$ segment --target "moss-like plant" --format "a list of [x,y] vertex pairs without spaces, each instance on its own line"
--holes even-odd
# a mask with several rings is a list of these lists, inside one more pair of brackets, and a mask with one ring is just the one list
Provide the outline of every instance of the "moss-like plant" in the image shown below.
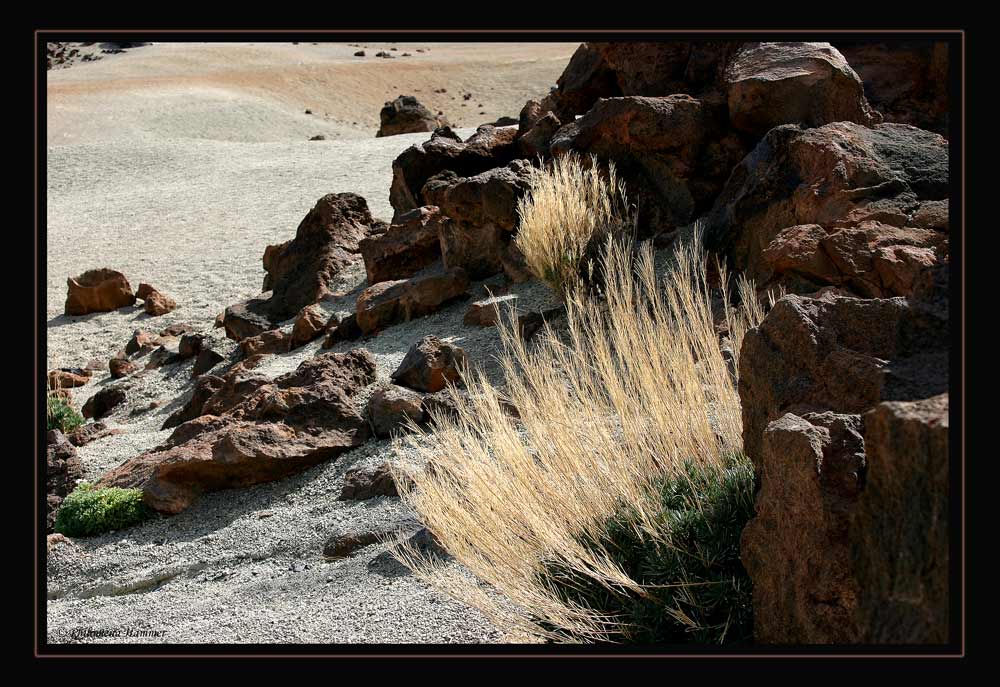
[[47,396],[47,430],[59,429],[64,434],[69,432],[83,424],[84,420],[82,416],[64,399],[54,395]]
[[143,503],[141,490],[114,487],[106,488],[96,488],[87,483],[81,483],[73,492],[64,499],[57,516],[54,528],[56,532],[73,537],[91,536],[128,527],[143,521],[152,515],[151,510]]

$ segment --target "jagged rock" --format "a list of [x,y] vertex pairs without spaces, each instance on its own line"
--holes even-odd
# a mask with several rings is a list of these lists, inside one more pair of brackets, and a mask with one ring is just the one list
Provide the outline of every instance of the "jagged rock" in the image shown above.
[[548,112],[535,120],[529,129],[519,136],[517,143],[520,156],[530,159],[547,156],[551,142],[556,133],[561,128],[562,123],[554,113]]
[[53,370],[48,373],[48,385],[49,389],[63,389],[74,388],[86,385],[90,380],[92,374],[88,369],[70,368],[62,368],[64,369]]
[[135,304],[136,297],[126,277],[120,272],[106,268],[87,271],[75,278],[67,279],[68,292],[64,308],[65,315],[77,316],[95,312],[106,312]]
[[48,431],[46,441],[46,489],[47,503],[46,532],[52,532],[58,510],[64,497],[73,491],[78,481],[82,479],[84,475],[82,462],[77,455],[74,447],[58,429]]
[[463,323],[470,326],[492,326],[506,316],[509,309],[514,307],[515,313],[519,296],[511,294],[493,297],[473,302],[463,318]]
[[859,41],[838,42],[834,44],[863,81],[865,95],[870,104],[882,114],[885,121],[909,124],[947,136],[949,104],[948,94],[949,74],[948,44],[944,42],[922,41],[897,41],[885,42],[865,40]]
[[178,348],[178,354],[181,359],[185,359],[197,356],[202,350],[206,339],[206,335],[202,333],[185,333],[180,338]]
[[527,193],[532,167],[527,161],[517,160],[504,167],[493,169],[471,177],[461,178],[448,171],[431,178],[423,187],[422,194],[427,200],[437,206],[446,218],[436,224],[443,263],[446,268],[462,268],[472,278],[479,278],[495,274],[503,268],[502,257],[518,224],[517,201]]
[[385,233],[369,236],[358,243],[365,264],[369,285],[385,281],[410,277],[441,258],[441,250],[438,235],[441,218],[436,206],[426,206],[401,214]]
[[113,358],[109,360],[109,370],[112,378],[118,379],[123,378],[136,372],[139,368],[132,362],[125,358]]
[[461,366],[466,363],[467,357],[465,351],[458,346],[441,340],[431,335],[423,338],[412,346],[391,377],[394,382],[418,391],[435,392],[443,390],[448,382],[457,383],[460,379]]
[[104,422],[92,422],[81,425],[66,435],[71,444],[76,447],[80,447],[104,437],[119,434],[123,431],[122,430],[109,428]]
[[364,290],[357,300],[356,322],[362,333],[369,334],[401,321],[406,321],[435,312],[448,302],[465,294],[469,283],[468,277],[464,270],[457,268],[445,269],[436,266],[405,280],[380,282]]
[[424,106],[413,96],[399,96],[395,100],[386,102],[380,112],[380,127],[376,136],[380,137],[411,133],[430,132],[442,126],[449,126],[445,118],[436,116]]
[[358,319],[356,314],[353,313],[342,319],[335,327],[330,328],[327,336],[322,345],[323,348],[329,348],[338,343],[345,341],[353,341],[359,339],[363,334],[358,324]]
[[673,95],[665,97],[625,97],[600,100],[580,119],[561,128],[552,139],[550,149],[554,156],[571,151],[595,156],[603,163],[613,161],[626,186],[629,202],[637,206],[639,226],[648,234],[671,231],[690,222],[697,216],[708,210],[723,187],[733,167],[744,157],[746,149],[740,138],[731,130],[724,101],[719,96],[700,100],[687,95]]
[[127,387],[120,383],[119,384],[111,385],[105,387],[89,398],[85,403],[81,411],[84,418],[88,418],[101,419],[109,414],[126,400],[126,395]]
[[192,369],[192,376],[195,377],[209,371],[210,370],[225,359],[223,355],[210,348],[202,348],[198,354]]
[[124,351],[127,356],[131,356],[144,350],[147,353],[155,348],[158,337],[152,333],[144,330],[139,329],[134,331],[133,336],[125,346]]
[[752,152],[735,168],[707,218],[705,228],[705,246],[727,256],[730,266],[754,280],[758,287],[784,285],[789,292],[810,293],[826,285],[842,286],[862,296],[910,295],[921,272],[947,261],[947,199],[949,194],[947,141],[936,134],[900,124],[885,124],[870,128],[847,121],[804,130],[792,125],[773,128]]
[[283,330],[278,329],[264,332],[256,336],[240,340],[240,350],[245,357],[261,354],[274,354],[285,353],[291,350],[291,335]]
[[354,468],[346,472],[339,500],[365,500],[381,496],[390,496],[397,497],[399,494],[388,463],[383,463],[377,466]]
[[169,416],[162,425],[161,429],[172,428],[202,415],[205,403],[225,386],[227,380],[213,375],[202,375],[195,383],[191,398],[187,403]]
[[396,432],[405,431],[408,419],[418,423],[422,422],[426,419],[422,404],[422,396],[410,389],[394,385],[390,385],[379,389],[372,394],[368,406],[368,415],[375,433],[378,437],[387,437]]
[[161,345],[152,351],[146,360],[145,370],[155,369],[163,366],[177,363],[182,359],[179,353],[179,340],[175,338],[161,338]]
[[146,283],[141,283],[136,293],[136,297],[144,301],[144,311],[151,316],[160,316],[176,309],[176,302],[171,298]]
[[[305,360],[296,370],[232,397],[236,384],[225,384],[203,404],[203,415],[178,426],[164,444],[125,462],[102,477],[97,486],[141,487],[145,503],[163,513],[176,513],[187,508],[202,491],[247,486],[286,477],[362,444],[371,435],[367,423],[355,408],[352,398],[362,387],[375,382],[375,361],[367,351],[357,350],[345,354],[328,353]],[[235,405],[215,403],[217,396],[229,394]]]
[[223,317],[223,326],[228,337],[236,341],[255,336],[275,328],[277,324],[271,320],[267,310],[268,299],[264,297],[267,293],[262,296],[229,306],[225,309]]
[[294,322],[291,334],[290,347],[292,349],[300,347],[319,337],[330,327],[338,325],[338,319],[336,315],[328,316],[315,304],[302,309]]
[[304,307],[317,302],[333,292],[332,286],[337,275],[343,268],[354,262],[359,251],[358,242],[367,235],[373,223],[366,201],[362,197],[352,193],[340,193],[323,196],[298,226],[295,238],[283,244],[267,247],[263,259],[266,274],[264,291],[272,290],[272,295],[258,310],[275,323],[293,317]]
[[410,146],[393,161],[393,178],[390,190],[390,203],[394,209],[393,222],[399,221],[401,214],[429,204],[422,195],[422,190],[428,179],[446,170],[453,172],[459,176],[472,176],[493,168],[505,165],[516,157],[516,130],[509,128],[497,128],[483,124],[465,143],[439,130],[434,132],[430,140],[419,146]]
[[730,118],[736,129],[760,136],[775,126],[786,124],[798,124],[809,127],[844,121],[866,125],[881,124],[881,116],[871,110],[865,97],[861,80],[841,54],[829,43],[791,42],[764,42],[744,44],[730,61],[725,74]]

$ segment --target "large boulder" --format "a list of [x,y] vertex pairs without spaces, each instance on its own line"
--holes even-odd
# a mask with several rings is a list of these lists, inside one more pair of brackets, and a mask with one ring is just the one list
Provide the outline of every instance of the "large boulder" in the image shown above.
[[839,52],[828,43],[794,42],[764,42],[743,44],[728,64],[725,74],[730,118],[736,129],[759,136],[780,124],[798,124],[809,127],[835,122],[846,121],[867,125],[881,123],[881,116],[872,111],[865,98],[861,79]]
[[334,292],[335,277],[342,269],[356,260],[359,249],[358,244],[369,232],[373,222],[365,199],[353,193],[327,194],[320,199],[299,225],[294,239],[280,245],[268,246],[263,257],[264,267],[267,273],[263,289],[273,293],[261,309],[271,321],[278,322],[293,317],[304,307],[314,303]]
[[395,383],[423,392],[437,392],[445,388],[448,383],[460,382],[462,366],[467,362],[467,355],[461,347],[429,335],[412,345],[391,378]]
[[397,220],[391,224],[385,232],[371,235],[359,242],[359,248],[364,260],[369,286],[384,281],[408,278],[441,258],[441,250],[438,235],[441,216],[436,206],[426,206],[400,214]]
[[526,160],[516,160],[503,167],[495,168],[471,177],[460,177],[451,172],[445,172],[430,178],[423,188],[422,197],[439,208],[442,218],[436,224],[442,261],[446,269],[461,268],[473,279],[486,277],[503,270],[503,257],[518,225],[517,201],[528,192],[532,167]]
[[393,222],[397,222],[402,214],[429,204],[423,197],[421,192],[428,179],[446,170],[452,171],[459,176],[472,176],[509,162],[517,155],[516,137],[517,130],[510,128],[498,128],[488,125],[482,125],[464,143],[443,131],[435,131],[430,140],[419,146],[410,146],[393,161],[393,177],[390,189],[390,203],[394,209]]
[[66,315],[77,316],[95,312],[106,312],[135,304],[136,297],[126,277],[120,272],[106,268],[87,271],[74,278],[67,278],[68,291],[64,309]]
[[436,116],[413,96],[401,96],[392,101],[386,102],[380,112],[380,127],[376,136],[380,137],[411,133],[428,132],[449,124],[445,118]]
[[269,310],[269,301],[270,293],[266,292],[261,296],[228,306],[225,310],[222,317],[222,325],[228,338],[238,341],[258,335],[262,333],[276,328],[279,324],[272,320]]
[[624,97],[599,100],[584,116],[560,129],[549,144],[553,156],[573,151],[587,155],[594,155],[603,163],[613,161],[626,186],[629,201],[637,206],[640,227],[651,233],[669,231],[686,224],[709,209],[723,187],[732,169],[746,154],[745,144],[729,125],[726,104],[720,96],[710,96],[700,100],[687,95],[672,95],[665,97]]
[[911,294],[921,272],[947,261],[949,175],[947,142],[939,135],[906,125],[884,124],[871,128],[848,121],[808,129],[792,125],[774,127],[733,171],[705,221],[705,246],[726,255],[730,266],[752,278],[759,287],[781,284],[794,293],[811,293],[826,285],[838,286],[868,298]]
[[839,41],[834,44],[862,80],[866,97],[870,104],[882,114],[884,121],[909,124],[947,136],[949,119],[949,63],[948,44],[944,42],[922,41]]
[[[164,444],[131,459],[106,474],[97,485],[141,488],[145,503],[160,512],[174,514],[186,508],[204,491],[240,487],[279,479],[336,456],[366,441],[370,435],[368,424],[355,407],[353,397],[362,388],[375,381],[375,361],[367,351],[357,350],[347,353],[327,353],[304,361],[297,369],[250,390],[220,414],[205,414],[178,426]],[[212,397],[202,408],[211,406]],[[224,386],[215,395],[227,391]]]
[[84,475],[83,466],[73,445],[58,429],[48,431],[46,439],[46,487],[47,503],[46,532],[52,532],[58,510],[65,496],[73,491],[78,481],[82,479]]
[[362,334],[371,334],[393,324],[434,313],[447,303],[465,295],[469,284],[468,275],[460,268],[445,269],[437,265],[407,279],[381,282],[365,289],[358,298],[356,305],[356,324]]
[[380,437],[388,437],[394,434],[405,430],[410,420],[417,423],[423,422],[427,417],[423,407],[421,394],[407,388],[395,385],[389,385],[375,391],[369,399],[368,408],[368,416],[375,434]]
[[791,295],[780,298],[758,327],[746,334],[740,356],[738,388],[742,407],[744,450],[756,468],[759,484],[754,517],[743,533],[742,559],[754,585],[755,638],[765,642],[798,643],[937,642],[947,635],[947,534],[947,402],[934,398],[947,392],[949,376],[948,267],[933,269],[908,298],[862,299],[829,293],[817,299]]
[[108,415],[126,400],[128,387],[121,383],[106,386],[89,398],[82,407],[81,413],[84,418],[100,419]]

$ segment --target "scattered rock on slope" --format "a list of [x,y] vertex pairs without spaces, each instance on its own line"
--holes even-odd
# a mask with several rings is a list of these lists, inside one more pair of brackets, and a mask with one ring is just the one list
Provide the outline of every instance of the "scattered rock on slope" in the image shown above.
[[447,383],[457,383],[460,379],[461,368],[467,361],[467,355],[461,347],[432,336],[426,336],[411,347],[392,376],[392,381],[415,390],[433,393],[444,389]]
[[83,315],[95,312],[106,312],[135,304],[136,297],[126,277],[120,272],[105,268],[87,271],[76,277],[67,279],[68,291],[64,309],[66,315]]
[[437,264],[407,279],[381,282],[365,289],[358,298],[356,306],[356,323],[363,334],[371,334],[393,324],[436,312],[445,304],[466,294],[469,282],[467,274],[460,268],[444,269]]
[[369,286],[383,281],[406,278],[411,276],[440,259],[439,225],[442,219],[437,207],[427,206],[403,213],[383,233],[371,235],[359,242],[359,248],[364,260]]
[[445,118],[436,116],[413,96],[399,96],[395,100],[386,102],[380,112],[380,127],[377,133],[377,137],[382,137],[409,133],[430,132],[440,127],[449,125]]
[[46,487],[47,503],[46,532],[52,532],[58,510],[64,497],[71,493],[76,486],[77,482],[83,478],[83,465],[77,455],[74,446],[58,429],[48,431],[46,443]]
[[376,435],[380,437],[390,437],[394,432],[405,431],[409,420],[419,423],[425,420],[426,416],[422,403],[422,397],[419,393],[407,388],[395,385],[389,385],[376,390],[371,396],[368,406],[368,415]]

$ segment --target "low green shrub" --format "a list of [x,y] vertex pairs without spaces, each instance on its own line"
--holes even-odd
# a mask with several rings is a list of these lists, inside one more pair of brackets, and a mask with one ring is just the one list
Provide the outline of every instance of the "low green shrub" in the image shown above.
[[59,429],[64,434],[69,432],[83,424],[84,419],[66,400],[54,395],[50,395],[47,399],[47,430]]
[[152,515],[151,510],[143,503],[141,490],[114,487],[98,489],[87,483],[82,483],[64,499],[57,516],[54,528],[56,532],[72,537],[91,536],[124,528],[139,523]]
[[[741,532],[753,514],[754,469],[746,457],[731,457],[724,467],[696,467],[688,462],[683,477],[662,484],[662,517],[657,524],[659,539],[635,530],[634,519],[623,513],[608,523],[601,545],[631,578],[642,584],[644,595],[629,591],[615,592],[564,565],[545,565],[543,576],[565,602],[592,608],[612,621],[618,629],[607,637],[612,642],[667,644],[693,643],[706,644],[732,644],[752,640],[752,584],[739,559]],[[595,542],[583,542],[591,548]]]

